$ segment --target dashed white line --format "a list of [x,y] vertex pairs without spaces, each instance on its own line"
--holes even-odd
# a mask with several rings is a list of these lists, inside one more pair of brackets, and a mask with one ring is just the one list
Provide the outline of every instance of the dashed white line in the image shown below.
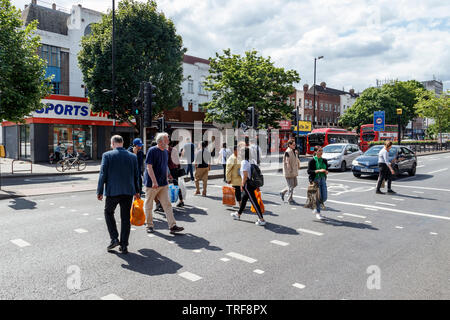
[[430,235],[438,235],[438,233],[432,232],[430,232]]
[[152,238],[156,236],[154,234],[150,234],[149,233],[148,237]]
[[310,230],[306,229],[299,228],[298,230],[297,228],[297,231],[311,234],[318,236],[322,236],[323,234],[323,233]]
[[399,201],[403,201],[406,199],[397,198],[393,198],[395,197],[391,198],[392,200]]
[[67,207],[63,206],[58,207],[61,209],[65,209]]
[[114,294],[109,294],[109,295],[102,297],[101,300],[124,300],[118,296]]
[[81,234],[82,233],[87,233],[88,231],[84,229],[80,228],[76,229],[74,229],[74,231]]
[[445,169],[442,169],[426,173],[427,174],[432,174],[445,171],[449,169],[447,168],[443,168]]
[[277,245],[284,246],[290,245],[289,244],[289,243],[277,240],[273,240],[269,242],[275,244]]
[[396,226],[395,228],[399,229],[403,229],[403,227],[401,226]]
[[170,242],[168,243],[175,244],[175,241],[171,240],[167,242]]
[[100,218],[96,218],[96,220],[100,220],[99,221],[104,219]]
[[84,213],[83,216],[89,216],[89,213]]
[[397,206],[395,204],[380,202],[375,202],[375,203],[383,205],[393,206]]
[[291,208],[291,210],[296,210],[298,208]]
[[239,254],[234,252],[230,252],[226,254],[226,255],[236,259],[244,261],[249,263],[253,263],[257,261],[258,260]]
[[304,289],[306,286],[302,284],[298,283],[294,283],[293,286],[300,289]]
[[75,209],[71,209],[70,212],[77,212],[77,210]]
[[227,258],[226,258],[221,258],[220,260],[224,262],[227,262],[231,260]]
[[414,193],[423,194],[424,194],[424,192],[418,191],[413,191]]
[[345,218],[342,216],[336,216],[339,218]]
[[366,210],[373,211],[378,211],[378,209],[365,207],[364,209]]
[[15,240],[11,240],[9,241],[16,245],[20,247],[32,246],[31,245],[31,244],[21,239],[13,239]]
[[367,217],[365,216],[357,215],[355,214],[345,213],[342,215],[348,216],[360,218],[364,219]]
[[183,272],[178,275],[193,282],[197,281],[203,278],[195,274],[188,272]]
[[199,207],[195,207],[204,211],[208,211],[208,208]]
[[367,221],[364,222],[370,224],[373,222],[367,220]]
[[203,251],[200,249],[196,249],[192,251],[196,253],[200,253]]
[[425,165],[420,165],[415,168],[418,168],[425,167],[423,166]]
[[259,274],[263,274],[264,272],[265,271],[258,269],[256,269],[252,272]]

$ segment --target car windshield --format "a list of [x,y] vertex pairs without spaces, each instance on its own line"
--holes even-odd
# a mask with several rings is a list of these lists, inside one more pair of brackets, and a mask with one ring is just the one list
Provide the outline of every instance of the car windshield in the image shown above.
[[310,146],[323,145],[325,140],[325,134],[323,133],[312,133],[308,135],[309,142]]
[[344,147],[343,145],[327,145],[327,146],[323,148],[323,152],[326,153],[341,153]]
[[363,141],[369,142],[374,140],[375,138],[375,134],[371,133],[367,134],[363,134]]
[[[385,147],[381,146],[374,146],[364,153],[364,156],[377,156],[381,150],[382,149]],[[391,157],[395,156],[396,152],[396,148],[394,147],[392,147],[389,152],[389,156]]]

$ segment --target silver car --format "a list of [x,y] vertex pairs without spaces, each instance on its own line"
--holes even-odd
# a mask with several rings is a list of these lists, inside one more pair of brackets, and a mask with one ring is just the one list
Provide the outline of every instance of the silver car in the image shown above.
[[356,144],[342,143],[337,143],[335,144],[329,144],[323,148],[323,153],[322,157],[328,161],[329,169],[340,169],[340,171],[346,171],[347,168],[351,168],[352,162],[354,160],[358,157],[363,154],[363,153]]

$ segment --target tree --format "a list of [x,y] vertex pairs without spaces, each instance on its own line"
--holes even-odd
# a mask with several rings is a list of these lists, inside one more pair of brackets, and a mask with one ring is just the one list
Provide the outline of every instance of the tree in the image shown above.
[[[170,109],[177,106],[180,98],[181,84],[183,77],[182,59],[186,49],[182,47],[182,38],[177,34],[173,22],[165,17],[163,13],[157,12],[157,6],[155,1],[150,1],[143,3],[131,0],[125,0],[120,2],[115,15],[116,23],[115,39],[116,43],[115,85],[116,89],[116,117],[122,121],[134,125],[137,132],[139,128],[139,122],[133,123],[132,119],[136,116],[131,114],[132,99],[137,96],[142,81],[151,81],[156,87],[156,105],[151,113],[155,115],[163,110]],[[82,49],[79,54],[78,59],[88,91],[89,101],[95,111],[106,111],[113,113],[111,101],[111,94],[105,94],[102,89],[111,89],[112,12],[108,12],[100,22],[92,27],[92,33],[82,39]]]
[[223,55],[216,54],[216,58],[210,58],[210,74],[204,83],[205,89],[212,92],[212,101],[202,105],[206,110],[206,120],[227,123],[234,121],[245,121],[245,112],[248,107],[254,106],[259,115],[259,127],[271,126],[279,129],[278,121],[288,116],[293,108],[285,102],[295,90],[292,84],[301,80],[295,69],[286,71],[282,68],[276,68],[271,60],[257,55],[257,51],[247,51],[243,57],[236,54],[231,54],[231,49],[226,49]]
[[372,87],[364,90],[360,97],[357,98],[353,106],[348,109],[345,114],[340,117],[339,124],[345,127],[359,128],[362,124],[373,123],[373,111],[385,111],[385,124],[398,124],[398,117],[396,113],[397,108],[402,108],[401,124],[403,128],[412,120],[417,117],[417,110],[415,105],[419,94],[425,90],[423,86],[420,82],[413,80],[408,81],[397,81],[383,85],[380,89]]
[[[417,108],[418,114],[422,117],[432,118],[435,122],[434,127],[430,127],[431,131],[436,131],[440,134],[449,129],[450,125],[450,89],[447,92],[440,95],[440,97],[436,97],[435,93],[431,91],[424,91],[420,92],[417,101]],[[442,136],[440,135],[440,143],[442,143]]]
[[45,78],[46,70],[45,72],[46,62],[37,55],[37,51],[40,44],[40,37],[34,34],[37,26],[37,21],[34,21],[23,28],[19,10],[12,6],[9,0],[0,0],[0,110],[0,120],[6,120],[14,122],[20,122],[33,111],[40,109],[44,106],[40,101],[51,93],[50,78]]

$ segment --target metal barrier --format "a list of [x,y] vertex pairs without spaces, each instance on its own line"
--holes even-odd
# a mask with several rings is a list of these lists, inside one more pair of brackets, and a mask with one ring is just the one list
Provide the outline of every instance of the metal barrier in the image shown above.
[[14,173],[14,163],[17,161],[26,162],[30,163],[30,170],[16,170],[16,172],[30,171],[31,175],[32,173],[32,161],[28,160],[13,160],[11,164],[11,171],[13,175]]

